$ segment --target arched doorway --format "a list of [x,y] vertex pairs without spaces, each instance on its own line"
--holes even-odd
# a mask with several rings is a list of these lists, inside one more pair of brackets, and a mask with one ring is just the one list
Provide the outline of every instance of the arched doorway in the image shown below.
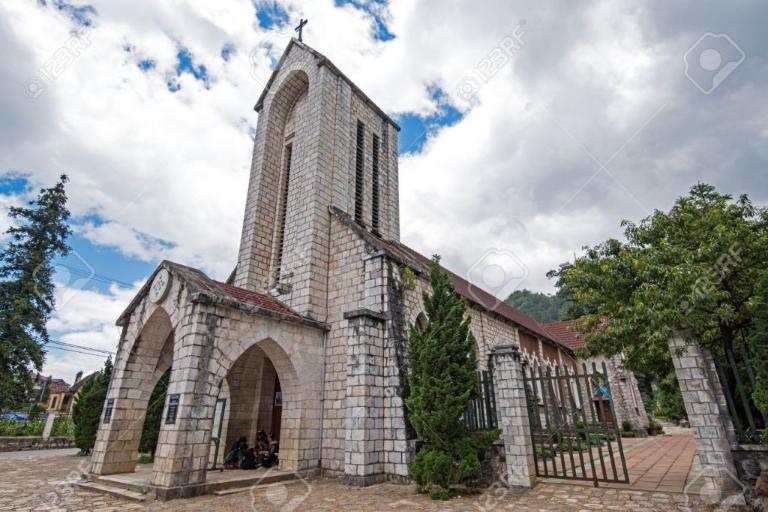
[[158,306],[146,321],[130,346],[127,358],[123,361],[117,361],[115,371],[107,397],[105,417],[99,430],[93,457],[93,472],[97,474],[125,473],[134,471],[139,458],[139,448],[146,413],[152,393],[162,376],[168,372],[173,362],[174,340],[174,330],[169,316],[163,308]]
[[222,449],[228,451],[239,438],[245,437],[249,446],[254,446],[259,431],[273,434],[279,445],[279,465],[281,469],[296,469],[298,465],[299,429],[301,405],[300,395],[296,382],[296,373],[289,357],[277,343],[270,339],[265,339],[250,346],[237,358],[230,368],[223,383],[220,398],[224,395],[224,387],[228,390],[226,419],[222,429]]

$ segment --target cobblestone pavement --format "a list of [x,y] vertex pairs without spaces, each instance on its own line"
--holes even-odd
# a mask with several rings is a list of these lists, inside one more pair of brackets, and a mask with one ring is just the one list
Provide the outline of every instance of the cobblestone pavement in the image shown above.
[[329,511],[489,511],[493,510],[534,511],[578,511],[595,510],[618,511],[696,511],[705,509],[697,502],[689,503],[684,495],[613,489],[598,489],[566,485],[540,484],[534,490],[522,493],[511,493],[502,487],[494,487],[484,494],[456,498],[447,502],[431,501],[428,497],[416,494],[413,486],[384,484],[361,489],[345,487],[332,480],[320,479],[262,488],[252,494],[246,492],[219,497],[207,496],[192,499],[144,504],[126,501],[115,497],[74,489],[69,482],[76,480],[81,459],[75,455],[63,455],[58,457],[30,458],[0,462],[0,511],[88,510],[101,511],[134,510],[168,511],[173,510],[196,511],[273,511],[290,512],[294,510]]

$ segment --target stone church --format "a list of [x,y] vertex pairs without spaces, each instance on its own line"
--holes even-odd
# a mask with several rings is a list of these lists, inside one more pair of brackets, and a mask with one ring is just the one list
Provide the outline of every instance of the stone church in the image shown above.
[[[238,262],[227,283],[214,280],[198,270],[165,260],[116,322],[122,329],[115,366],[92,459],[93,475],[134,472],[146,408],[155,384],[170,368],[170,380],[151,480],[152,487],[166,497],[199,494],[211,467],[241,435],[252,441],[259,430],[273,431],[279,439],[280,469],[338,476],[351,485],[365,485],[386,480],[406,480],[416,440],[408,425],[403,398],[406,387],[406,349],[409,327],[423,323],[422,303],[427,258],[399,242],[398,125],[327,58],[298,40],[291,40],[254,108],[259,114]],[[527,360],[541,364],[575,365],[574,353],[534,320],[452,273],[454,288],[468,299],[479,360],[485,366],[492,346],[516,344]]]

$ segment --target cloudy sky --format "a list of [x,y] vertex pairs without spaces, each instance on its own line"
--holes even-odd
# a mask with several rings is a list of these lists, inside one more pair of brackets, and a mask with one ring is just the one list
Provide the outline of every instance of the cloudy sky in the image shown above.
[[[126,1],[4,0],[0,7],[0,208],[21,203],[66,171],[74,223],[73,254],[58,263],[58,309],[49,326],[56,341],[103,351],[51,348],[44,371],[71,381],[77,369],[96,370],[117,343],[116,317],[160,260],[168,259],[200,268],[216,279],[224,279],[234,266],[257,116],[252,107],[300,17],[309,18],[304,41],[330,58],[400,124],[402,240],[425,254],[440,253],[448,267],[503,297],[517,287],[552,292],[544,273],[579,253],[582,246],[620,235],[620,219],[640,219],[658,208],[667,208],[699,180],[733,194],[748,193],[757,203],[768,203],[768,46],[765,34],[768,5],[761,1],[602,1],[414,0],[208,1]],[[9,225],[3,214],[0,229]]]

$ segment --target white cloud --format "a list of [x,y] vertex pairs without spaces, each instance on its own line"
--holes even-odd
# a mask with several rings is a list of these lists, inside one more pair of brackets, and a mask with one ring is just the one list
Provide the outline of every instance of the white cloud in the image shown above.
[[[124,288],[112,285],[106,293],[102,293],[85,283],[80,287],[73,287],[59,284],[56,289],[56,310],[47,324],[50,336],[54,340],[77,346],[111,352],[116,352],[121,329],[114,323],[144,283],[138,282],[131,288]],[[59,348],[57,344],[50,344],[45,364],[45,374],[50,374],[64,379],[71,383],[75,374],[81,370],[86,374],[101,368],[107,357],[80,353],[89,351],[70,347]]]
[[[338,9],[331,0],[289,1],[284,3],[294,22],[300,15],[309,19],[304,40],[325,54],[389,113],[432,113],[438,108],[430,87],[438,85],[466,116],[454,126],[430,134],[422,152],[401,158],[401,221],[404,241],[427,254],[440,251],[449,267],[463,274],[490,249],[505,249],[519,256],[530,272],[523,286],[550,291],[544,272],[573,257],[581,246],[619,235],[619,219],[644,217],[655,208],[667,208],[696,181],[709,181],[728,193],[748,193],[763,203],[768,197],[766,162],[768,50],[764,44],[765,5],[750,1],[736,6],[694,2],[636,4],[628,1],[564,3],[555,1],[501,2],[390,1],[383,14],[396,38],[389,42],[374,41],[372,18],[348,5]],[[51,184],[62,170],[68,173],[73,214],[97,213],[104,222],[81,225],[79,232],[94,243],[116,247],[126,255],[146,260],[170,259],[201,268],[221,279],[232,270],[239,240],[252,146],[248,133],[258,119],[252,109],[269,68],[266,49],[253,75],[249,53],[273,36],[258,27],[252,1],[96,2],[95,27],[83,52],[33,101],[24,88],[51,56],[71,38],[72,22],[53,8],[19,0],[0,4],[0,45],[5,51],[0,66],[0,169],[30,173],[36,184]],[[712,95],[704,96],[684,77],[682,57],[689,47],[704,31],[726,31],[744,50],[748,58]],[[519,23],[524,30],[524,46],[484,80],[471,107],[458,92],[464,80],[475,75]],[[175,79],[176,53],[183,45],[208,70],[208,88],[187,73]],[[106,322],[77,327],[87,306],[77,313],[64,311],[57,321],[89,336],[111,338]],[[236,49],[227,63],[219,55],[225,43]],[[276,35],[271,57],[278,57],[285,39]],[[156,67],[142,72],[137,63],[152,58]],[[166,89],[171,77],[182,86],[175,94]],[[104,299],[84,295],[95,304]]]

